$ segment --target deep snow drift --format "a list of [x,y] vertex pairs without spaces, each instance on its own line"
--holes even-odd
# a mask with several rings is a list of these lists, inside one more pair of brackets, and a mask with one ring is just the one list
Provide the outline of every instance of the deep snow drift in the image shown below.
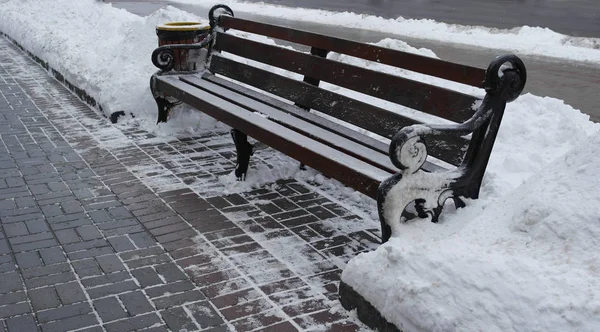
[[597,173],[600,168],[600,132],[590,137],[587,143],[577,147],[555,160],[544,170],[489,206],[480,214],[461,214],[460,222],[453,220],[440,226],[422,221],[403,225],[403,232],[373,252],[362,254],[351,260],[343,273],[342,279],[378,308],[386,318],[399,326],[415,326],[427,331],[600,331],[600,256],[597,251],[600,241],[600,178]]
[[[508,105],[484,180],[481,197],[459,211],[447,209],[437,225],[421,221],[403,225],[406,231],[375,252],[360,256],[351,262],[343,275],[346,281],[357,288],[369,285],[376,288],[363,290],[376,294],[385,289],[387,296],[372,301],[392,320],[416,324],[418,328],[436,330],[592,330],[600,314],[598,303],[598,260],[593,257],[600,229],[598,182],[590,176],[600,168],[598,157],[598,125],[590,122],[589,117],[556,99],[527,94]],[[104,106],[107,114],[120,110],[136,115],[118,126],[138,125],[167,139],[175,135],[189,135],[217,125],[198,112],[181,110],[166,124],[155,125],[156,108],[147,83],[155,70],[149,56],[157,45],[155,26],[170,21],[206,20],[168,6],[144,18],[93,0],[42,0],[34,1],[0,0],[0,31],[5,33],[65,75],[67,79],[84,89]],[[315,189],[337,200],[370,223],[376,224],[375,204],[372,200],[313,171],[299,172],[296,163],[282,156],[275,169],[251,168],[248,181],[239,183],[226,176],[222,180],[230,192],[246,190],[270,180],[293,177],[301,181],[321,184]],[[369,64],[371,68],[421,80],[427,80],[464,92],[483,95],[483,91],[376,64]],[[379,45],[434,57],[432,51],[413,48],[401,41],[386,38]],[[560,43],[550,43],[545,46],[555,54],[571,54],[573,49]],[[361,66],[368,66],[365,61],[332,53],[331,58]],[[329,21],[348,25],[356,21],[352,14],[342,14]],[[485,40],[489,32],[473,29],[468,33],[470,41]],[[419,22],[399,21],[409,31],[424,30]],[[364,272],[374,261],[379,262],[377,275]],[[328,84],[322,85],[343,94],[351,92]],[[286,10],[277,14],[297,18],[292,10]],[[389,108],[385,102],[373,98],[373,103]],[[365,21],[378,20],[377,26],[389,25],[376,17]],[[408,108],[394,107],[396,112],[412,112]],[[260,154],[279,155],[269,150],[262,150]],[[510,33],[501,38],[519,38]],[[260,42],[275,43],[265,38],[259,38]],[[342,224],[331,227],[350,227]]]

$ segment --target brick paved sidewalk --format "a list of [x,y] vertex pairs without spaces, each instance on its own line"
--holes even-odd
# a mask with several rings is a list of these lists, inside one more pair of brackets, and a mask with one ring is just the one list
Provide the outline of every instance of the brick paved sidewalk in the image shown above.
[[[321,195],[302,183],[288,180],[243,194],[222,195],[223,186],[216,177],[233,169],[233,147],[226,132],[211,132],[201,137],[191,137],[167,141],[139,129],[121,125],[117,127],[81,102],[12,44],[0,36],[0,331],[241,331],[356,331],[364,327],[337,302],[337,286],[344,263],[360,252],[374,249],[379,241],[374,221],[361,219],[336,202]],[[256,158],[268,166],[270,153],[264,152]]]

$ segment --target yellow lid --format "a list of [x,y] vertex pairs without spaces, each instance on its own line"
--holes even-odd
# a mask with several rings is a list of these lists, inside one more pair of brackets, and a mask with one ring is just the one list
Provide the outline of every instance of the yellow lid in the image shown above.
[[171,31],[188,31],[207,30],[211,29],[209,25],[204,25],[199,22],[170,22],[157,26],[156,30]]

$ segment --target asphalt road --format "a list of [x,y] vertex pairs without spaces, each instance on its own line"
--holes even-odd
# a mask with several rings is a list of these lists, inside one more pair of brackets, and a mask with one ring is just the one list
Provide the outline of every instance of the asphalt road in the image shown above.
[[[598,87],[600,87],[600,64],[581,63],[534,56],[519,55],[525,63],[528,70],[528,81],[525,91],[541,96],[549,96],[561,99],[590,116],[593,121],[600,122],[600,115]],[[236,16],[259,20],[272,23],[364,42],[375,42],[387,37],[400,39],[415,47],[423,47],[431,49],[442,59],[478,66],[485,68],[494,57],[500,54],[511,53],[507,51],[483,49],[454,44],[428,41],[364,30],[309,23],[297,22],[236,12]],[[135,1],[113,0],[113,5],[139,15],[147,15],[159,8],[167,3],[202,17],[206,17],[208,8],[196,5],[181,4],[158,0],[139,0]],[[476,0],[460,0],[461,4],[469,3],[475,6],[482,6],[481,11],[490,3],[503,3],[510,7],[518,3],[531,7],[533,3],[537,4],[538,13],[531,17],[537,17],[545,11],[541,3],[557,9],[559,4],[574,3],[591,4],[592,0]],[[400,6],[392,0],[357,0],[346,3],[341,0],[321,0],[324,5],[319,8],[327,9],[333,4],[337,3],[354,12],[369,12],[365,8],[380,8],[389,5],[391,9]],[[410,0],[402,3],[445,3],[449,0]],[[590,31],[595,31],[596,35],[600,35],[600,21],[594,26],[590,26]],[[318,1],[305,0],[301,3],[306,7]],[[271,0],[267,2],[280,3],[293,0]],[[467,21],[456,21],[460,24],[474,24]],[[600,11],[599,5],[589,12]],[[435,18],[441,21],[449,21],[442,18]],[[373,7],[366,6],[373,3]],[[576,23],[569,26],[575,27]]]

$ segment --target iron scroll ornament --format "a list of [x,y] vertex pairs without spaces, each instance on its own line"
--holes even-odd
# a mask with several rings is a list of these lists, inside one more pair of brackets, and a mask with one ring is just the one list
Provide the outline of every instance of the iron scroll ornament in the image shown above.
[[[452,199],[457,207],[465,207],[461,197],[465,197],[474,199],[478,197],[481,182],[506,103],[515,100],[524,89],[527,75],[523,62],[515,55],[506,55],[495,59],[488,67],[483,84],[486,91],[486,95],[474,115],[463,123],[452,125],[436,125],[422,124],[404,127],[395,134],[390,144],[389,155],[392,163],[402,171],[382,182],[379,186],[377,204],[382,230],[382,243],[386,242],[401,223],[401,216],[425,218],[430,217],[432,222],[437,222],[447,199]],[[443,134],[463,136],[472,133],[471,143],[460,166],[454,170],[430,173],[418,172],[428,156],[426,138]],[[411,204],[415,209],[416,215],[406,210]]]
[[233,10],[229,7],[223,4],[219,4],[212,7],[211,8],[208,15],[209,17],[209,23],[212,31],[215,27],[219,26],[218,25],[218,20],[221,15],[228,15],[233,17],[234,15]]
[[212,42],[212,35],[208,34],[204,40],[199,43],[193,44],[174,44],[166,45],[156,48],[153,52],[151,58],[154,65],[161,70],[165,72],[172,70],[175,64],[174,61],[174,55],[173,50],[180,49],[187,49],[187,50],[204,48]]
[[428,154],[425,137],[443,134],[449,134],[463,136],[473,132],[489,119],[493,111],[492,102],[500,99],[506,103],[515,100],[523,91],[527,77],[526,69],[522,61],[516,55],[506,55],[497,58],[491,62],[486,71],[486,77],[484,83],[484,87],[487,93],[481,105],[473,116],[468,120],[462,123],[454,125],[431,125],[423,124],[404,127],[393,136],[389,150],[389,155],[392,163],[402,171],[411,174],[419,170],[425,161]]

